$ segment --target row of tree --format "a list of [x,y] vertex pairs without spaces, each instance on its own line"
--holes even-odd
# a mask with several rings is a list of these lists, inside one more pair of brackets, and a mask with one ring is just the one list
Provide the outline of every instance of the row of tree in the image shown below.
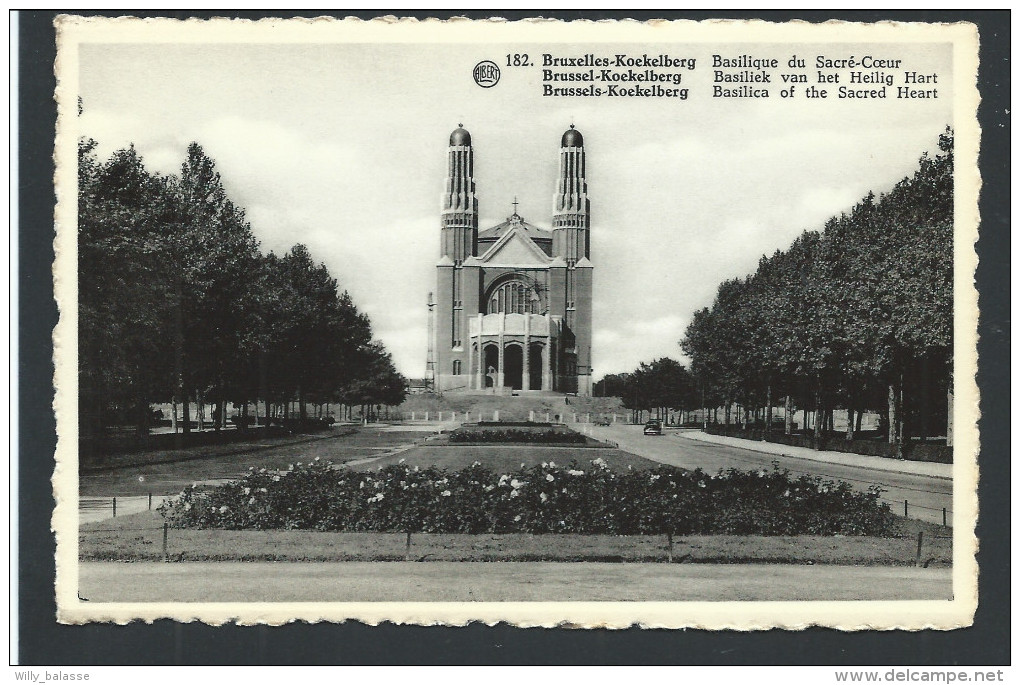
[[698,380],[679,361],[666,357],[654,360],[650,363],[643,362],[633,372],[620,374],[608,374],[595,384],[593,394],[597,396],[613,396],[620,397],[625,408],[631,409],[636,418],[637,412],[648,411],[661,419],[671,410],[684,414],[690,411],[703,406]]
[[756,273],[720,284],[713,306],[696,312],[680,345],[691,361],[690,370],[708,406],[725,406],[727,424],[732,403],[763,409],[769,427],[774,404],[812,408],[819,420],[815,421],[816,438],[830,423],[834,407],[850,411],[848,438],[862,410],[881,412],[891,443],[900,444],[910,436],[946,435],[951,439],[953,256],[953,136],[949,128],[939,139],[939,154],[922,156],[917,171],[877,199],[872,192],[848,213],[828,220],[822,232],[806,231],[787,249],[761,258]]
[[105,162],[97,160],[95,140],[80,140],[78,166],[79,410],[81,436],[86,440],[101,437],[108,426],[130,424],[147,433],[153,403],[171,402],[187,433],[192,403],[216,404],[216,416],[223,417],[230,402],[247,418],[250,402],[281,403],[287,413],[294,402],[298,419],[306,418],[306,403],[340,402],[350,405],[399,404],[407,387],[382,345],[373,341],[370,323],[321,263],[316,264],[306,247],[296,244],[286,255],[262,254],[243,210],[229,199],[213,162],[196,142],[190,145],[179,175],[164,176],[148,172],[133,147],[116,152]]

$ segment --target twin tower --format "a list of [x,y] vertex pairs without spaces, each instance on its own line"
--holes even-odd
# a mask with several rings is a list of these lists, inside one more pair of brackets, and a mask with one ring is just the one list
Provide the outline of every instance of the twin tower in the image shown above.
[[586,165],[583,135],[572,126],[561,137],[559,174],[554,193],[551,230],[527,222],[515,211],[502,223],[479,232],[478,206],[473,175],[474,155],[471,135],[461,126],[451,133],[447,157],[447,176],[441,204],[441,256],[437,266],[437,288],[434,325],[435,379],[437,390],[513,394],[535,392],[591,394],[592,381],[591,356],[592,309],[592,265],[590,257],[590,208],[585,177]]

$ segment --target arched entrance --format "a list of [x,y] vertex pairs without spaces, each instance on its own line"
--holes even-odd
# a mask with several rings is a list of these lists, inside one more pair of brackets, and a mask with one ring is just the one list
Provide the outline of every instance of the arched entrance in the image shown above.
[[539,390],[543,389],[542,385],[543,367],[543,345],[539,344],[531,344],[529,351],[529,388],[532,390]]
[[484,382],[486,388],[493,387],[496,379],[499,368],[499,354],[498,347],[494,345],[489,345],[484,348]]
[[512,344],[506,346],[504,352],[504,385],[519,391],[523,386],[523,348],[519,345]]

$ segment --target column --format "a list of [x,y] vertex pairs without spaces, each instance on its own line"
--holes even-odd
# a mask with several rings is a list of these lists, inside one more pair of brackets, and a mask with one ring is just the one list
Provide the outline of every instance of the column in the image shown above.
[[505,312],[500,312],[499,317],[498,346],[498,366],[495,392],[500,395],[504,386],[504,353],[505,317]]
[[526,391],[531,390],[530,385],[530,326],[531,314],[526,312],[524,326],[524,342],[522,374],[522,391]]
[[542,390],[547,391],[552,391],[552,386],[550,359],[551,355],[550,353],[551,339],[550,337],[542,349]]
[[478,336],[477,340],[478,346],[478,364],[476,372],[476,389],[480,390],[484,390],[485,386],[484,379],[484,372],[485,358],[482,334],[482,314],[478,313]]

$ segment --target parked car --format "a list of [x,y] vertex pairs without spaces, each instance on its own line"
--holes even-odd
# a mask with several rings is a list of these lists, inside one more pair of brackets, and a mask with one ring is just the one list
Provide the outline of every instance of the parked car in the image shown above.
[[644,435],[662,435],[662,424],[660,420],[651,420],[645,423],[643,431]]

